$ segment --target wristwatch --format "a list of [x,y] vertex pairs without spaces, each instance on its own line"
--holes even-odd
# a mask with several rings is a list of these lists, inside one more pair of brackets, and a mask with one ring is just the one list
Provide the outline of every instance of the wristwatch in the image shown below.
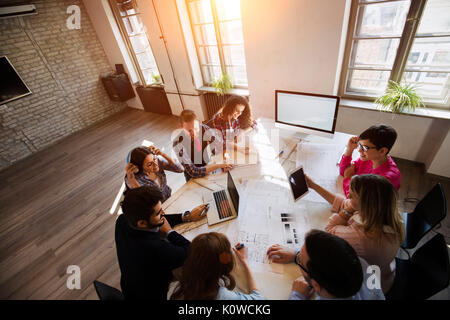
[[191,213],[190,211],[185,211],[183,215],[183,221],[185,222],[189,222],[191,221],[190,217]]

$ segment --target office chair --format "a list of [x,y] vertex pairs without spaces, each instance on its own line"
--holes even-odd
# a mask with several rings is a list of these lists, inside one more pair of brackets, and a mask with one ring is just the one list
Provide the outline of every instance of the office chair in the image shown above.
[[124,297],[120,290],[119,290],[99,281],[94,280],[93,284],[94,286],[98,296],[100,300],[111,301],[115,301],[124,300]]
[[444,238],[441,234],[437,234],[417,250],[409,260],[403,260],[396,257],[396,275],[391,289],[385,294],[386,300],[422,300],[427,299],[449,286],[449,273],[450,271],[448,249]]
[[438,182],[425,196],[416,206],[413,212],[409,213],[402,213],[405,229],[405,239],[401,246],[404,249],[409,249],[414,248],[417,244],[425,235],[445,218],[446,214],[446,200],[442,185]]

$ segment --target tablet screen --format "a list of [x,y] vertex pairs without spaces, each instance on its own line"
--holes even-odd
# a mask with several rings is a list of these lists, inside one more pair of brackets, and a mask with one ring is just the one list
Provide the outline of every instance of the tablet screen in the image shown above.
[[295,171],[289,175],[289,183],[293,192],[294,198],[296,200],[307,192],[308,190],[303,170],[303,168],[299,168],[299,169]]

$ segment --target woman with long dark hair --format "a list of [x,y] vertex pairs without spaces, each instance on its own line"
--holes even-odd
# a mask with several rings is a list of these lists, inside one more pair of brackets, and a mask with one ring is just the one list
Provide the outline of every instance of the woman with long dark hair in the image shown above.
[[[224,143],[224,151],[226,147],[226,143],[233,147],[240,149],[236,144],[237,137],[255,128],[257,124],[253,119],[250,104],[246,98],[238,95],[231,95],[225,102],[222,108],[215,114],[211,120],[212,127],[221,131]],[[231,141],[227,141],[227,133],[229,133],[231,137],[236,137]]]
[[153,146],[148,147],[138,147],[132,150],[130,157],[130,161],[127,165],[126,170],[127,174],[125,180],[127,187],[131,189],[143,186],[149,186],[153,188],[158,189],[163,193],[163,203],[171,194],[171,189],[168,185],[165,170],[180,173],[184,171],[183,166],[175,161],[159,149]]
[[[183,266],[180,280],[175,288],[175,290],[169,299],[198,300],[249,300],[264,299],[258,291],[247,263],[247,248],[244,246],[239,249],[232,248],[228,239],[224,234],[213,232],[199,235],[193,239],[190,248],[188,257]],[[242,264],[248,279],[249,293],[246,294],[234,291],[236,283],[234,278],[231,273],[235,265],[235,260],[233,251]]]

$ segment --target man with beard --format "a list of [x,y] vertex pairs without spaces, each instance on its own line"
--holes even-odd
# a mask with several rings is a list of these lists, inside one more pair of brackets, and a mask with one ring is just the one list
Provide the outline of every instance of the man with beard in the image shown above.
[[[166,300],[169,283],[172,279],[172,270],[182,266],[188,254],[190,242],[170,227],[183,222],[182,214],[171,214],[166,216],[161,204],[163,197],[161,191],[146,186],[128,190],[122,203],[123,214],[117,218],[115,230],[115,237],[118,260],[121,273],[121,286],[125,299],[149,299]],[[199,206],[190,212],[189,222],[201,219],[204,206]]]
[[[358,257],[355,251],[349,243],[343,239],[324,231],[313,229],[308,232],[305,237],[305,243],[301,248],[295,251],[277,244],[270,247],[267,252],[268,257],[274,262],[283,263],[295,262],[298,265],[303,276],[295,280],[293,284],[289,300],[307,300],[312,299],[316,293],[316,300],[333,300],[337,299],[354,300],[384,300],[385,298],[381,289],[380,285],[376,285],[368,287],[368,282],[372,282],[367,271],[369,266],[367,262],[363,259]],[[377,278],[378,284],[381,279]]]

